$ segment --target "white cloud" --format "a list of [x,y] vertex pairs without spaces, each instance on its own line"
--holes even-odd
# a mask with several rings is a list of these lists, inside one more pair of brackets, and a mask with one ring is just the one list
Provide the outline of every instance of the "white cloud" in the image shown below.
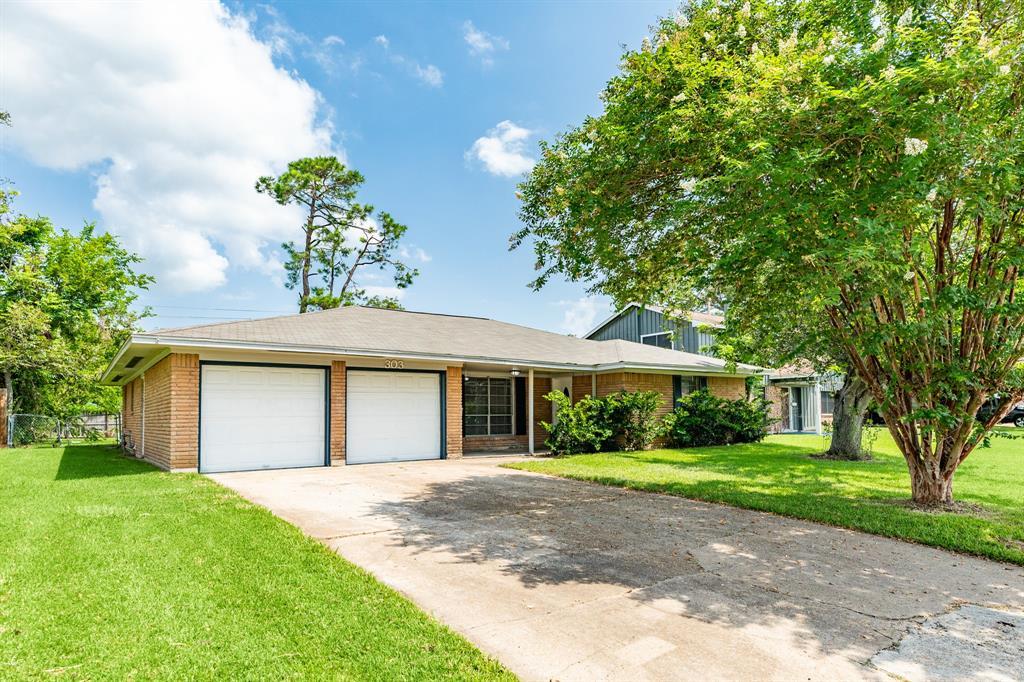
[[463,25],[463,37],[469,49],[469,54],[480,59],[481,63],[485,66],[493,66],[493,57],[496,51],[507,51],[511,45],[505,38],[485,32],[477,28],[471,21],[467,20]]
[[415,77],[431,87],[442,87],[444,78],[442,70],[432,64],[422,65],[416,61],[403,55],[391,51],[390,41],[385,35],[379,35],[374,38],[375,42],[383,48],[391,62],[400,66]]
[[574,300],[560,301],[556,303],[565,309],[561,326],[562,331],[578,337],[582,337],[591,330],[599,322],[599,315],[606,314],[609,308],[607,300],[599,296],[587,296]]
[[281,241],[296,236],[296,213],[253,191],[256,177],[281,171],[288,161],[310,154],[333,153],[331,125],[322,121],[320,95],[304,81],[273,64],[272,54],[288,49],[287,31],[277,28],[278,39],[267,43],[254,37],[250,21],[216,3],[7,3],[0,32],[4,104],[17,122],[7,136],[30,161],[46,168],[95,171],[97,188],[94,204],[106,229],[123,237],[127,246],[147,258],[144,268],[158,276],[158,285],[179,291],[201,291],[226,283],[231,265],[273,273],[281,266],[272,252]]
[[370,285],[362,287],[362,288],[368,296],[377,296],[393,298],[400,300],[402,300],[405,295],[407,290],[392,286],[385,286]]
[[399,250],[399,255],[402,259],[409,260],[415,260],[422,263],[430,262],[432,258],[423,248],[412,245],[408,246],[402,245]]
[[484,136],[477,139],[466,154],[467,159],[475,159],[482,162],[487,171],[495,175],[510,177],[518,176],[531,170],[537,161],[524,153],[527,140],[531,137],[533,131],[519,126],[508,120],[499,123]]

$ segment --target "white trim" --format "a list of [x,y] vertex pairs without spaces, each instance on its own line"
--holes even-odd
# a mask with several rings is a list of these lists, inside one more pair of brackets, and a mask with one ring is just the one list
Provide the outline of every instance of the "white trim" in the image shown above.
[[527,407],[528,417],[527,421],[528,441],[528,450],[529,454],[533,455],[535,451],[534,420],[534,369],[529,367],[528,372]]
[[[375,358],[391,358],[398,357],[439,362],[483,363],[514,367],[523,367],[567,371],[592,371],[603,372],[629,369],[633,370],[662,371],[673,373],[689,372],[730,376],[744,376],[761,374],[766,370],[748,365],[739,364],[735,372],[725,371],[724,361],[708,357],[707,362],[721,362],[721,367],[677,363],[667,364],[641,364],[622,361],[600,364],[562,363],[480,356],[462,356],[409,352],[411,351],[328,347],[259,342],[225,341],[221,340],[168,338],[157,335],[136,335],[131,338],[119,353],[118,358],[132,344],[158,346],[186,349],[222,349],[301,353],[316,355],[345,356],[355,356]],[[138,374],[138,368],[126,374],[117,385],[125,384]],[[102,383],[114,366],[113,362],[103,376]]]

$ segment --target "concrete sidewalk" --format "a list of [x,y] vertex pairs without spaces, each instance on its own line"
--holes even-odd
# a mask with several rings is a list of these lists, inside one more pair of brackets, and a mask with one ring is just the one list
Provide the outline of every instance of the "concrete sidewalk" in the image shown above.
[[293,523],[404,594],[527,680],[796,680],[891,679],[888,672],[910,679],[1024,679],[1024,621],[1011,611],[1024,609],[1024,569],[896,541],[744,510],[500,469],[501,458],[469,458],[461,460],[225,474],[210,476]]

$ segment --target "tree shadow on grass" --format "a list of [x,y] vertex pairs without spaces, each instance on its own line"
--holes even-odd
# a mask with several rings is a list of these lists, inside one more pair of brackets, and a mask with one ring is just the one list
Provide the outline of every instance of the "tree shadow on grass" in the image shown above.
[[102,445],[77,444],[64,446],[54,480],[74,480],[137,475],[154,472],[154,467],[147,462],[126,457],[116,445]]

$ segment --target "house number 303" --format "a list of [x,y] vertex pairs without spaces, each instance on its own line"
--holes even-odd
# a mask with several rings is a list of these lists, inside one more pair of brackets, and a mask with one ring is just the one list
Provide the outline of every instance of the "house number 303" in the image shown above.
[[404,369],[404,361],[400,360],[386,360],[383,366],[387,369]]

